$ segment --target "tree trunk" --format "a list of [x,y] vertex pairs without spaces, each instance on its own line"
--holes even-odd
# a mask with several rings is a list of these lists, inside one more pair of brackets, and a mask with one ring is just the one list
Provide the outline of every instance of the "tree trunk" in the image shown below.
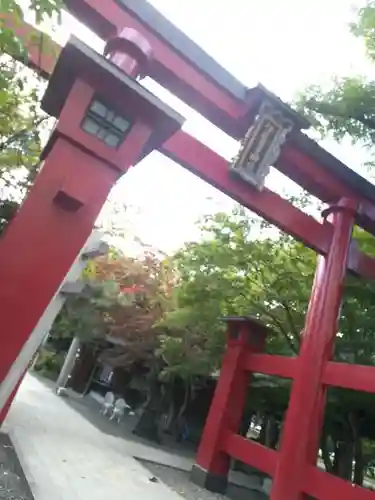
[[149,397],[144,407],[143,412],[133,431],[133,434],[157,443],[160,443],[159,427],[160,407],[162,397],[159,383],[155,381],[150,383],[150,390]]
[[352,479],[352,468],[353,456],[354,452],[352,440],[345,440],[347,441],[342,441],[337,444],[335,453],[334,470],[336,475],[344,479],[351,481]]
[[264,414],[262,420],[261,429],[260,431],[258,440],[260,444],[265,445],[266,441],[266,432],[269,419],[269,416],[266,414]]
[[250,426],[253,416],[253,412],[252,412],[244,415],[242,419],[239,431],[239,435],[243,437],[246,437],[249,430]]
[[364,474],[365,462],[363,452],[362,440],[360,436],[358,419],[352,417],[351,422],[353,431],[354,441],[354,457],[355,461],[353,481],[356,484],[362,486],[364,478]]
[[362,486],[364,479],[364,472],[365,464],[362,449],[362,441],[360,438],[359,441],[355,446],[355,464],[353,482],[358,485]]
[[275,448],[277,450],[279,450],[281,445],[282,440],[283,430],[285,419],[286,414],[285,413],[282,417],[282,418],[278,433],[278,437]]
[[173,434],[173,430],[175,418],[175,413],[176,413],[173,399],[170,399],[168,409],[165,414],[165,425],[163,431],[167,434]]
[[161,414],[160,431],[166,434],[172,435],[174,431],[176,414],[176,407],[173,395],[174,391],[174,385],[172,381],[170,384],[164,385],[161,392],[164,393],[161,401],[160,408]]
[[328,438],[327,434],[323,432],[321,443],[321,448],[323,461],[325,466],[326,472],[330,473],[334,473],[334,465],[330,457]]
[[59,375],[57,379],[56,386],[56,390],[66,387],[68,381],[74,367],[81,344],[80,340],[75,336],[72,341]]
[[177,430],[176,441],[179,442],[183,441],[188,438],[186,433],[187,425],[186,412],[190,397],[191,387],[189,382],[186,382],[185,388],[184,399],[182,404],[178,412],[176,419],[176,426]]
[[278,439],[278,425],[276,419],[274,415],[270,415],[267,420],[265,428],[265,446],[266,446],[272,449],[275,449]]

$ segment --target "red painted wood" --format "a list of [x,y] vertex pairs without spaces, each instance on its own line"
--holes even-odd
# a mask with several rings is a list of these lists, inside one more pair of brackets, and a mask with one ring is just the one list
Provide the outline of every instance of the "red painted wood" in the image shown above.
[[313,451],[317,452],[319,446],[322,411],[322,399],[326,397],[322,390],[321,379],[325,364],[332,356],[334,340],[337,330],[337,324],[341,302],[343,284],[346,271],[348,253],[357,206],[343,199],[342,206],[332,213],[333,237],[328,257],[320,257],[313,286],[298,362],[283,430],[279,459],[270,496],[271,500],[299,500],[301,491],[297,481],[290,481],[291,477],[299,478],[303,476],[304,470],[311,458]]
[[[362,227],[371,233],[375,234],[375,206],[372,200],[360,198],[352,186],[344,182],[332,172],[296,146],[288,142],[282,149],[281,155],[275,166],[280,171],[314,196],[326,203],[331,204],[337,203],[342,197],[346,197],[361,202],[361,208],[357,216],[357,223]],[[371,266],[373,267],[372,273],[375,273],[375,266]]]
[[306,470],[302,488],[304,492],[319,500],[329,500],[333,499],[352,500],[375,500],[375,492],[369,490],[350,483],[338,477],[322,471],[315,467],[311,466],[305,469]]
[[[326,254],[332,237],[332,227],[330,223],[322,224],[312,217],[304,213],[277,194],[267,189],[260,192],[246,184],[230,176],[229,171],[229,164],[225,159],[195,138],[180,130],[164,143],[160,151],[221,191],[302,242],[307,246],[321,254]],[[348,263],[349,269],[367,279],[375,279],[375,259],[368,256],[357,250],[353,249],[353,258]],[[322,171],[320,177],[324,184],[324,175]]]
[[[227,162],[187,134],[178,133],[163,146],[162,151],[205,180],[322,254],[327,254],[333,237],[333,248],[318,269],[301,355],[298,359],[247,354],[237,345],[229,346],[198,455],[198,465],[216,474],[228,474],[229,454],[271,474],[276,471],[272,500],[298,499],[302,491],[319,498],[337,497],[370,500],[375,495],[360,488],[352,488],[348,483],[309,466],[316,452],[325,399],[325,383],[375,393],[373,368],[327,362],[332,346],[332,334],[340,293],[340,278],[345,268],[345,222],[337,216],[343,230],[342,242],[329,224],[320,224],[268,189],[261,193],[229,177]],[[59,139],[49,156],[32,192],[0,245],[0,282],[12,285],[0,289],[0,299],[3,305],[0,315],[2,328],[13,333],[12,342],[4,342],[2,349],[6,365],[21,345],[26,333],[32,330],[56,284],[88,235],[89,229],[108,191],[119,175],[101,164],[103,159],[107,165],[113,160],[97,149],[95,158],[83,152],[72,153],[73,144]],[[111,0],[68,0],[78,18],[84,21],[102,37],[107,38],[126,25],[135,28],[146,36],[153,47],[156,56],[148,74],[228,133],[233,134],[237,118],[243,114],[248,106],[235,99],[199,71]],[[280,455],[234,434],[241,415],[248,380],[246,371],[256,371],[295,379]],[[357,200],[351,188],[325,170],[311,157],[289,144],[284,147],[277,168],[324,201],[336,202],[344,196]],[[51,203],[51,186],[71,192],[83,205],[76,220]],[[49,75],[54,67],[54,52],[42,53],[35,46],[30,48],[30,66],[41,69],[44,76]],[[375,278],[374,260],[354,250],[349,267],[363,276]],[[72,140],[83,140],[76,119],[70,127],[65,119],[59,125],[61,132]],[[364,227],[373,227],[374,204],[365,200],[360,221]],[[149,130],[141,127],[132,141],[133,147],[130,156],[134,159]],[[131,160],[123,151],[112,165],[119,166],[120,155],[124,163],[120,169],[125,171]],[[67,117],[79,116],[72,99]],[[25,38],[31,29],[25,25],[17,28],[19,34]],[[52,254],[58,264],[45,268]],[[24,313],[15,319],[11,311],[14,307]],[[42,283],[38,279],[41,267],[44,271]],[[27,246],[24,242],[25,234],[30,235]],[[0,379],[6,369],[0,366]],[[305,484],[300,484],[298,478],[305,478]]]
[[[225,160],[195,139],[184,132],[179,132],[163,145],[161,151],[225,193],[320,253],[325,254],[327,247],[328,231],[320,227],[321,225],[311,217],[307,216],[272,191],[265,190],[262,195],[249,187],[238,182],[228,179],[228,165]],[[341,188],[347,193],[349,186],[343,187],[342,183],[322,170],[318,164],[302,153],[295,150],[289,146],[283,149],[282,156],[277,167],[310,191],[313,194],[325,200],[337,200]],[[41,55],[34,44],[30,49],[30,66],[39,69],[46,78],[52,71],[55,64],[54,54],[58,55],[61,48],[47,37],[51,48],[47,53]],[[349,267],[359,275],[369,279],[375,279],[375,260],[357,251],[354,267]],[[26,24],[17,29],[19,35],[27,39],[31,33],[35,34],[40,32]],[[373,213],[373,204],[364,203],[364,213]],[[371,216],[364,226],[373,227],[373,216]],[[360,217],[365,221],[364,216]]]
[[[315,401],[314,412],[311,419],[311,424],[310,431],[306,437],[307,442],[306,449],[306,464],[314,466],[317,464],[321,438],[320,440],[321,430],[323,426],[326,406],[327,388],[324,384],[320,383],[317,392]],[[305,495],[300,495],[301,500],[307,500]]]
[[[283,173],[296,182],[309,192],[323,201],[330,203],[337,202],[343,195],[353,198],[357,196],[350,186],[344,183],[333,174],[324,169],[312,158],[292,145],[288,143],[283,149],[282,154],[276,166]],[[56,59],[60,53],[61,47],[44,34],[43,39],[44,51],[40,52],[40,47],[34,43],[28,44],[27,40],[34,39],[41,33],[26,23],[15,26],[13,20],[8,16],[10,25],[25,42],[29,47],[29,65],[42,73],[46,78],[52,72]],[[107,11],[103,6],[103,2],[99,4],[102,10],[96,11],[97,5],[94,0],[79,0],[79,6],[76,13],[79,19],[87,19],[88,24],[106,39],[113,30],[112,22],[106,23],[103,16],[111,15],[111,10]],[[205,93],[198,92],[194,97],[194,101],[198,106],[198,111],[208,118],[210,114],[214,113],[213,122],[224,130],[226,130],[225,110],[222,110],[220,97],[215,95],[219,100],[210,105],[211,110],[207,115],[204,108],[199,107],[200,100],[205,98]],[[374,204],[368,200],[363,206],[361,220],[365,228],[375,232],[374,211]],[[240,110],[238,116],[242,115],[245,104],[236,102]],[[170,50],[166,44],[163,49],[158,38],[157,40],[160,51]],[[187,92],[191,90],[185,81],[182,92]],[[219,122],[217,113],[218,109],[222,111]],[[185,60],[181,59],[183,65],[189,65]],[[165,78],[171,78],[171,74],[167,72]],[[155,74],[154,78],[161,83],[163,83]],[[186,102],[191,105],[191,98],[187,98]],[[366,217],[365,213],[371,213],[372,217]],[[78,5],[77,0],[73,0],[74,5]],[[210,98],[214,95],[209,92]],[[136,26],[140,24],[135,20]],[[116,10],[121,10],[117,5]],[[78,7],[72,7],[74,11]],[[199,71],[192,67],[195,72]],[[124,12],[126,16],[130,15]]]
[[282,151],[282,155],[276,167],[290,178],[296,182],[302,187],[323,201],[332,204],[337,202],[344,196],[356,199],[355,193],[348,185],[343,182],[332,173],[326,170],[323,170],[322,166],[307,154],[290,144],[286,144]]
[[[83,22],[99,36],[105,40],[123,28],[128,27],[135,29],[147,38],[154,51],[154,57],[148,69],[149,76],[158,82],[178,97],[220,126],[225,122],[225,116],[235,118],[243,115],[246,110],[246,106],[236,99],[187,61],[171,46],[159,38],[150,30],[138,20],[112,0],[103,1],[99,0],[67,0],[66,4],[70,12],[79,20]],[[218,110],[220,110],[222,120],[218,119]]]
[[[221,476],[227,476],[230,465],[230,455],[224,452],[222,446],[222,439],[227,432],[237,433],[240,425],[250,379],[248,373],[242,369],[242,359],[250,352],[258,352],[263,349],[266,332],[266,328],[262,339],[262,333],[257,326],[257,332],[251,330],[251,322],[242,321],[237,324],[232,319],[228,324],[228,344],[223,359],[219,378],[204,429],[196,458],[196,462],[201,468],[210,473]],[[231,334],[238,327],[239,336],[234,339]]]
[[262,354],[257,354],[247,353],[242,362],[242,366],[244,370],[254,373],[259,373],[286,378],[294,378],[297,367],[298,358],[294,358],[285,356]]
[[265,189],[261,192],[253,188],[247,184],[230,176],[228,162],[222,157],[200,142],[181,130],[165,142],[161,149],[162,152],[190,170],[196,175],[228,195],[240,203],[276,225],[318,252],[324,253],[328,250],[331,234],[329,226],[321,224],[312,217],[306,214],[272,191]]
[[222,439],[222,447],[230,456],[250,465],[272,477],[275,471],[278,457],[278,453],[274,450],[261,445],[236,434],[227,432]]
[[18,382],[10,396],[8,400],[0,411],[0,427],[2,426],[8,414],[12,404],[22,383],[25,376],[26,372],[25,372]]
[[[154,120],[149,116],[149,123],[146,122],[146,112],[142,109],[136,110],[135,106],[129,97],[122,93],[122,98],[117,89],[111,89],[111,101],[118,111],[136,116],[139,115],[138,121],[134,123],[124,142],[115,150],[107,147],[104,142],[100,142],[94,137],[85,133],[81,127],[81,123],[84,111],[89,105],[94,95],[106,95],[110,80],[103,78],[96,87],[95,92],[90,85],[82,80],[77,80],[74,84],[69,95],[67,103],[62,110],[56,130],[71,141],[79,144],[83,144],[92,154],[103,162],[117,171],[117,176],[126,171],[133,164],[137,163],[138,157],[138,152],[147,141],[151,133],[151,124]],[[86,189],[90,191],[93,189],[90,185],[90,176],[86,181],[86,187],[79,184],[73,175],[71,178],[75,186],[82,190]]]
[[[96,219],[111,187],[117,179],[115,172],[103,166],[101,161],[97,160],[91,155],[79,150],[62,139],[58,139],[20,210],[8,228],[0,243],[0,299],[2,303],[0,310],[0,321],[2,325],[2,332],[12,332],[1,337],[1,351],[0,380],[5,376],[28,336],[35,326],[89,235]],[[74,214],[64,211],[53,203],[53,198],[63,183],[71,176],[84,187],[89,183],[91,187],[91,201]],[[15,315],[15,311],[23,312]]]
[[[27,338],[34,328],[91,232],[95,222],[110,190],[122,173],[138,160],[140,152],[152,133],[154,117],[150,115],[149,124],[146,119],[146,111],[141,109],[134,116],[135,122],[132,129],[118,150],[112,150],[78,129],[93,91],[89,84],[77,80],[65,104],[48,146],[44,164],[30,192],[0,242],[0,299],[2,303],[0,310],[0,321],[2,325],[0,379],[4,378]],[[75,212],[68,211],[54,201],[62,194],[65,199],[76,201]],[[106,93],[111,92],[112,86],[105,78],[97,86],[106,85]],[[114,104],[118,98],[114,85]],[[121,106],[127,106],[126,95]]]
[[[221,450],[220,443],[223,431],[229,427],[228,419],[239,426],[244,404],[249,377],[247,373],[239,368],[240,364],[240,359],[243,355],[243,346],[236,346],[228,347],[224,357],[221,369],[221,375],[218,381],[199,447],[196,459],[197,464],[205,470],[217,475],[227,476],[230,464],[230,456]],[[232,430],[237,432],[238,428]]]
[[[161,58],[156,57],[148,68],[148,75],[154,79],[218,126],[229,132],[236,128],[233,119],[244,114],[246,110],[243,103],[234,98],[227,92],[206,77],[170,48],[164,53],[164,43],[153,35],[149,36],[148,30],[136,20],[113,3],[117,12],[121,11],[120,17],[115,15],[117,25],[121,28],[121,21],[126,21],[126,26],[135,28],[140,27],[139,31],[146,35],[149,40],[153,42],[153,48],[158,50]],[[48,78],[53,70],[60,52],[62,48],[47,35],[28,24],[16,25],[10,16],[8,16],[8,27],[14,28],[17,34],[24,42],[29,54],[28,65],[39,72],[43,77]],[[95,9],[89,8],[81,8],[76,13],[78,19],[92,27],[104,40],[115,33],[115,25],[110,22],[106,22],[102,15],[95,14]],[[42,33],[43,46],[29,41],[37,39]],[[175,70],[173,65],[176,60],[181,62],[182,67]],[[101,11],[107,12],[106,7],[102,2],[98,2]],[[110,11],[109,16],[114,18]]]
[[27,65],[43,76],[43,77],[48,79],[52,73],[58,58],[62,47],[52,40],[49,36],[25,22],[20,23],[15,21],[13,16],[2,13],[0,13],[0,19],[6,19],[7,26],[12,29],[23,42],[28,54],[28,58]]
[[331,386],[341,387],[353,390],[375,393],[375,367],[371,366],[358,365],[334,362],[329,362],[324,371],[322,378],[322,383]]

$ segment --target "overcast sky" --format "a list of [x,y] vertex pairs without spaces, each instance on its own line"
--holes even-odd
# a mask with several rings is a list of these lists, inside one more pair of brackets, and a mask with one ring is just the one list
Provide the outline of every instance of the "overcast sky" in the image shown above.
[[[353,1],[345,0],[227,0],[152,0],[151,3],[248,87],[261,82],[286,101],[292,99],[295,93],[311,83],[327,83],[333,74],[368,73],[374,70],[366,64],[361,44],[350,35],[347,25],[353,17]],[[138,215],[133,217],[134,231],[145,241],[168,252],[177,248],[185,241],[197,237],[196,220],[202,214],[219,209],[231,209],[232,201],[158,153],[153,153],[140,164],[130,170],[115,189],[113,195],[119,204],[123,202],[136,207]],[[201,117],[149,81],[145,81],[146,85],[170,104],[174,106],[188,118],[184,128],[224,156],[230,158],[237,147],[234,141],[208,123]],[[102,42],[68,16],[64,16],[63,27],[55,36],[63,44],[71,32],[99,50],[103,47]],[[354,169],[359,169],[365,155],[348,144],[337,144],[327,140],[323,145]],[[294,188],[275,173],[268,181],[268,185],[277,190]]]

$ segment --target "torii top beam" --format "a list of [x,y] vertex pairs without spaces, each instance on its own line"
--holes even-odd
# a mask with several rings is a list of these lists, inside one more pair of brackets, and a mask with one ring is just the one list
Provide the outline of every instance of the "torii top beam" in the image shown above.
[[[65,0],[67,8],[78,20],[85,24],[103,39],[107,39],[126,26],[136,29],[148,39],[154,51],[154,58],[148,69],[149,76],[161,84],[235,139],[242,138],[258,109],[260,100],[266,91],[260,86],[249,90],[231,75],[145,0]],[[161,151],[166,155],[244,205],[273,223],[320,253],[326,253],[330,241],[331,233],[329,224],[320,224],[268,189],[259,192],[229,176],[228,162],[194,138],[183,132],[178,132],[162,146]],[[375,186],[354,172],[301,132],[294,132],[284,145],[275,167],[324,202],[334,203],[344,196],[359,200],[362,205],[357,223],[375,235]],[[46,51],[42,54],[34,42],[29,51],[29,65],[38,69],[46,78],[52,72],[60,48],[44,36]],[[375,266],[371,260],[354,249],[348,266],[354,271],[369,277],[375,277]],[[18,26],[16,30],[26,41],[28,32],[36,30],[26,25]],[[302,121],[298,128],[307,128],[307,124]]]
[[154,58],[148,70],[149,76],[169,90],[175,95],[200,112],[216,125],[232,136],[238,121],[244,111],[243,103],[246,98],[247,88],[224,69],[213,59],[146,1],[142,0],[112,0],[104,2],[100,0],[68,0],[64,2],[68,10],[78,19],[85,24],[101,38],[107,39],[125,26],[136,29],[146,37],[154,50]]

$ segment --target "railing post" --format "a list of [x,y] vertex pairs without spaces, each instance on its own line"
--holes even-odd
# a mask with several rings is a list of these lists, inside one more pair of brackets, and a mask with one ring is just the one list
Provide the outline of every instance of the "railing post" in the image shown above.
[[230,464],[230,456],[222,450],[221,446],[224,435],[229,431],[237,433],[240,425],[246,398],[249,379],[249,374],[243,368],[243,358],[250,353],[258,353],[263,351],[268,330],[265,326],[255,319],[247,317],[230,317],[224,318],[228,326],[228,338],[226,351],[223,358],[220,374],[198,451],[196,462],[192,471],[192,480],[197,484],[209,490],[222,493],[226,491]]

